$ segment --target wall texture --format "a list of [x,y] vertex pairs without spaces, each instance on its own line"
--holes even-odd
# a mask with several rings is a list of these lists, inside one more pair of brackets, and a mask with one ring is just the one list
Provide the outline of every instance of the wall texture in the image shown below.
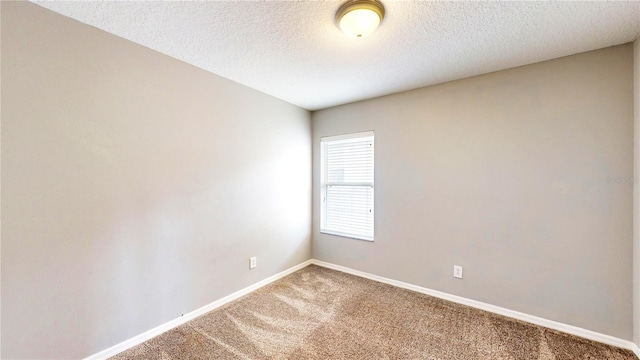
[[[632,219],[633,133],[633,48],[628,44],[314,112],[312,116],[314,180],[313,256],[317,259],[596,331],[628,340],[632,339]],[[319,137],[374,129],[376,138],[375,199],[375,239],[374,243],[319,234]],[[453,264],[464,266],[464,280],[452,278]]]
[[[2,150],[2,358],[80,358],[98,352],[310,258],[311,178],[310,116],[307,111],[29,3],[2,2]],[[249,271],[249,256],[258,256],[258,268]]]
[[636,345],[640,347],[640,38],[634,42],[634,119],[634,191],[633,195],[634,201],[633,240],[633,299],[634,341]]

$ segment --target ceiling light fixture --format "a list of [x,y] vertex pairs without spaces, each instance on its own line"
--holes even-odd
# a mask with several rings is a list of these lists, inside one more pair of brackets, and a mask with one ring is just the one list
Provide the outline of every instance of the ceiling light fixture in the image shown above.
[[338,10],[336,14],[336,21],[339,28],[348,36],[354,38],[362,38],[367,36],[373,32],[379,25],[384,17],[385,11],[383,5],[377,1],[373,0],[352,0],[342,5]]

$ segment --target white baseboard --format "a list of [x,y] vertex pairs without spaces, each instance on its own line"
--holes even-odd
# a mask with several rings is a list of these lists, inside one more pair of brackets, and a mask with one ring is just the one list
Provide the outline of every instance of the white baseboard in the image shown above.
[[569,334],[632,351],[640,358],[640,350],[633,342],[574,326],[504,308],[486,303],[438,291],[371,274],[364,272],[314,259],[312,263],[316,265],[354,275],[398,287],[457,303],[516,319]]
[[228,303],[260,288],[279,279],[311,264],[312,260],[307,261],[269,277],[259,282],[231,294],[193,311],[134,337],[86,358],[85,360],[91,360],[106,359],[126,350],[142,343],[169,330],[185,323],[197,317]]

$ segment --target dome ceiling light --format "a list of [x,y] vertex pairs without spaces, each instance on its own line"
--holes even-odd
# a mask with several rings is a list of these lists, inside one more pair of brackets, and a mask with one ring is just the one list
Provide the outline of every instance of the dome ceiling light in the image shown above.
[[385,12],[383,5],[377,1],[373,0],[352,0],[342,5],[338,10],[336,14],[336,22],[339,28],[348,36],[352,38],[362,38],[367,36],[375,30],[383,20]]

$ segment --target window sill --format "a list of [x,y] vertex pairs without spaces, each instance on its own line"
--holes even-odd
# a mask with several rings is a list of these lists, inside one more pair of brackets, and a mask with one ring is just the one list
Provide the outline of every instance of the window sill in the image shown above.
[[324,234],[337,236],[357,240],[372,242],[375,240],[373,239],[375,238],[366,236],[351,234],[342,233],[328,230],[320,230],[320,233]]

